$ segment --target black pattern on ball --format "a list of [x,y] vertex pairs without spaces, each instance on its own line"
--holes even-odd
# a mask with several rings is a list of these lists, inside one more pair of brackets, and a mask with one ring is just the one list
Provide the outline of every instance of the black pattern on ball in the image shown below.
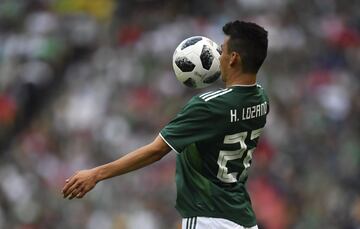
[[201,62],[204,69],[209,70],[212,64],[214,57],[212,53],[210,48],[208,46],[204,45],[200,56]]
[[175,61],[175,63],[179,68],[182,72],[190,72],[195,68],[195,64],[193,64],[190,60],[185,57],[178,57]]
[[196,83],[194,79],[190,78],[187,79],[187,80],[183,82],[186,86],[193,88],[197,87],[196,86]]
[[205,78],[203,81],[203,82],[208,84],[212,83],[217,80],[220,76],[221,74],[219,70],[218,72],[217,72],[214,74]]
[[189,39],[182,45],[181,50],[182,50],[189,46],[193,45],[203,39],[201,38],[203,37],[194,37]]

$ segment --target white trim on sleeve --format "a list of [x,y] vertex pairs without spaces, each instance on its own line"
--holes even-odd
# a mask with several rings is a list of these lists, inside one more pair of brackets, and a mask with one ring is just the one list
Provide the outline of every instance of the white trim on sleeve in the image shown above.
[[178,154],[181,154],[170,144],[169,143],[162,135],[160,132],[159,135],[171,149]]

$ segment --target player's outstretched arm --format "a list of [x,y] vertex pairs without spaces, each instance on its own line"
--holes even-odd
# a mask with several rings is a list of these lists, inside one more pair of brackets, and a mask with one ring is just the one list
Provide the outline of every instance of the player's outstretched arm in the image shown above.
[[159,160],[169,152],[170,152],[171,148],[165,143],[161,137],[157,136],[157,138],[151,143],[127,154],[124,156],[112,162],[91,169],[78,171],[72,176],[66,180],[66,183],[62,191],[64,198],[74,199],[74,197],[81,198],[88,192],[93,189],[98,182],[109,178],[127,173],[131,171],[139,169],[155,162]]

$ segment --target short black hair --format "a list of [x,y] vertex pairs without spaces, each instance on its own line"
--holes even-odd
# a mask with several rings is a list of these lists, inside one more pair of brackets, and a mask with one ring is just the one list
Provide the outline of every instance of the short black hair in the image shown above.
[[230,37],[228,43],[228,52],[236,52],[240,55],[242,62],[242,68],[245,73],[257,73],[265,59],[267,54],[268,42],[268,32],[262,27],[254,23],[241,21],[236,20],[228,23],[223,26],[223,32]]

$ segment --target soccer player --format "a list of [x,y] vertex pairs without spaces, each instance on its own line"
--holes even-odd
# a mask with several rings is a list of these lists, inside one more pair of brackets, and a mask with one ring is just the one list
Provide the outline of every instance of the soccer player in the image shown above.
[[266,30],[254,23],[239,21],[234,21],[226,24],[223,28],[225,35],[220,59],[221,77],[226,86],[225,89],[209,92],[193,97],[169,124],[164,127],[153,142],[134,151],[110,163],[91,169],[77,172],[67,180],[62,192],[65,198],[81,198],[95,186],[97,182],[141,168],[159,160],[168,153],[171,149],[177,153],[176,166],[176,177],[177,193],[176,208],[182,216],[182,229],[207,229],[211,228],[232,229],[257,228],[256,220],[249,196],[245,187],[251,160],[261,134],[266,122],[266,117],[269,112],[269,101],[264,89],[256,83],[256,75],[267,54],[268,39]]

